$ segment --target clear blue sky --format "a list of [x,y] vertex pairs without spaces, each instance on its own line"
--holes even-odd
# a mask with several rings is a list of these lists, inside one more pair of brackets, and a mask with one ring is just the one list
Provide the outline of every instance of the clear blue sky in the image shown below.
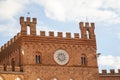
[[[120,68],[120,0],[23,0],[0,0],[0,46],[1,46],[20,31],[19,18],[21,16],[28,17],[26,16],[35,17],[38,19],[37,28],[37,30],[53,31],[57,32],[58,31],[66,32],[79,33],[79,27],[78,23],[81,21],[86,22],[86,21],[95,23],[95,30],[97,42],[97,51],[98,53],[102,53],[100,57],[98,58],[100,69],[103,68],[110,69],[108,68],[113,68],[117,69]],[[27,12],[31,12],[30,13],[28,16]]]

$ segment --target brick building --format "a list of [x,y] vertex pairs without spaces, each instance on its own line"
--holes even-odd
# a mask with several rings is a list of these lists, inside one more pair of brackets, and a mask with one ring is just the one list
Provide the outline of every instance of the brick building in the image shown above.
[[[74,33],[74,38],[72,37],[70,32],[66,32],[66,37],[63,37],[63,33],[58,31],[57,36],[55,36],[53,31],[49,31],[48,36],[46,36],[46,32],[44,31],[40,31],[40,35],[36,35],[36,29],[37,19],[33,17],[31,21],[30,17],[28,17],[24,21],[24,17],[20,17],[20,19],[21,31],[9,41],[0,48],[0,80],[120,80],[120,70],[118,70],[118,74],[117,72],[116,74],[114,70],[110,70],[110,74],[105,70],[102,71],[102,73],[99,73],[98,69],[96,47],[96,39],[94,31],[95,27],[94,23],[89,24],[88,22],[82,23],[84,22],[79,22],[80,33],[82,34],[77,33]],[[27,28],[29,28],[29,32],[28,30]]]

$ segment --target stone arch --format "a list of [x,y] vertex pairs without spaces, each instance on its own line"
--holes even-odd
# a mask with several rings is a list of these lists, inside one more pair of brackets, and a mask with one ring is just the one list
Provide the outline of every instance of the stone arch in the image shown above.
[[22,80],[22,78],[20,77],[16,77],[15,80]]
[[56,77],[54,77],[50,80],[58,80],[58,78]]
[[36,80],[42,80],[42,79],[38,77]]
[[0,76],[0,80],[5,80],[5,79],[1,74]]

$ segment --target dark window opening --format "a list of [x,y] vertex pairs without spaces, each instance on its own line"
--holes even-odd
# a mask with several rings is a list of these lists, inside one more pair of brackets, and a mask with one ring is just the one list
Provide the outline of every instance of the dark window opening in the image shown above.
[[40,55],[36,55],[36,63],[38,63],[39,65],[40,61]]
[[81,59],[81,63],[82,65],[86,65],[86,59],[85,55],[82,55]]
[[86,31],[87,39],[90,39],[90,34],[89,30]]
[[82,64],[86,64],[86,62],[85,57],[81,57],[81,60]]
[[11,61],[12,71],[15,71],[15,61],[13,57]]
[[3,64],[4,68],[4,71],[8,70],[7,69],[7,65],[5,64]]

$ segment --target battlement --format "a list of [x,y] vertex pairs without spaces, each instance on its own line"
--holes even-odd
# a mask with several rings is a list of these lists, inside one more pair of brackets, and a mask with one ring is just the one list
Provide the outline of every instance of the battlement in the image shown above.
[[80,22],[79,25],[81,28],[86,27],[87,28],[92,27],[90,28],[95,28],[95,25],[96,24],[87,22],[83,23],[85,22]]
[[[21,36],[29,36],[27,35],[32,36],[47,37],[60,38],[64,38],[79,39],[83,39],[92,40],[90,39],[95,40],[95,36],[94,32],[95,24],[93,23],[84,22],[80,22],[79,25],[81,33],[82,34],[76,33],[75,32],[73,38],[70,32],[66,32],[65,36],[63,33],[64,32],[57,32],[57,36],[53,35],[56,34],[52,31],[49,31],[48,36],[46,36],[46,32],[44,31],[40,31],[40,35],[36,35],[36,29],[37,19],[36,18],[32,18],[32,20],[30,17],[26,17],[26,19],[23,18],[25,17],[20,17],[21,32],[16,35],[0,48],[0,52],[4,50],[13,43]],[[27,29],[28,26],[30,29],[30,34],[27,34],[27,32],[29,32]]]
[[[44,37],[42,36],[47,37],[54,37],[67,38],[72,38],[72,36],[70,32],[66,32],[65,36],[63,33],[64,32],[57,32],[57,36],[54,35],[56,34],[52,31],[50,31],[48,32],[48,36],[46,36],[47,33],[44,31],[40,31],[40,36]],[[78,33],[74,33],[73,39],[74,38],[82,39],[81,38],[79,33]]]
[[118,69],[118,73],[117,71],[116,73],[114,69],[110,69],[110,72],[108,74],[107,70],[102,70],[102,74],[101,72],[100,75],[119,75],[120,77],[120,69]]
[[82,22],[80,22],[79,25],[79,27],[81,31],[81,38],[88,39],[95,39],[95,32],[94,34],[95,24],[93,23],[84,22],[86,23]]
[[0,48],[0,52],[1,52],[7,48],[9,46],[15,42],[21,35],[19,32],[17,35],[16,35],[12,38]]
[[21,34],[23,35],[27,35],[27,29],[29,26],[30,30],[30,35],[36,35],[36,29],[37,19],[36,18],[32,18],[32,21],[30,17],[27,17],[25,21],[24,17],[20,17],[20,21],[21,29]]
[[25,21],[24,17],[20,17],[20,24],[24,23],[29,24],[30,23],[37,24],[37,19],[36,18],[32,18],[32,21],[30,17],[27,17]]
[[15,66],[17,67],[13,68],[15,69],[13,70],[12,66],[8,66],[5,68],[4,66],[0,65],[0,72],[7,72],[5,71],[14,72],[20,72],[20,67]]

